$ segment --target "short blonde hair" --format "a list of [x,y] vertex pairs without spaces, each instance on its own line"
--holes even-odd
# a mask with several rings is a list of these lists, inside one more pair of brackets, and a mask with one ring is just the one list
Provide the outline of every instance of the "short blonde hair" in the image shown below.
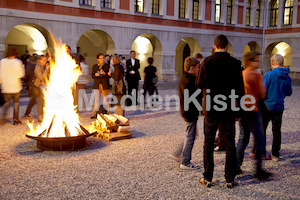
[[271,63],[274,62],[280,66],[283,66],[284,64],[284,57],[282,55],[278,54],[274,54],[271,58]]
[[118,56],[114,55],[112,58],[112,61],[114,65],[119,64],[120,64],[120,58],[119,60]]

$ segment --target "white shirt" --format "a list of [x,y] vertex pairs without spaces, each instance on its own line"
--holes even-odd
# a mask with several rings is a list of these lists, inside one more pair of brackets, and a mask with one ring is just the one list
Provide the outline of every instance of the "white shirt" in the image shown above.
[[22,90],[22,86],[21,79],[25,74],[25,72],[22,61],[16,58],[8,59],[9,58],[5,58],[0,61],[0,77],[1,89],[2,93],[17,93],[21,91]]
[[135,65],[135,59],[131,58],[132,67],[133,66]]

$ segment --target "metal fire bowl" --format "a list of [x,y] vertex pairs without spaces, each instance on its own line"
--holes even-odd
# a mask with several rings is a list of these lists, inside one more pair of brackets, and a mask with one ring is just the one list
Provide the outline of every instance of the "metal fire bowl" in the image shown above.
[[30,138],[31,139],[37,140],[37,148],[38,148],[42,150],[57,151],[70,151],[84,148],[85,146],[86,148],[86,138],[93,135],[97,133],[98,132],[93,132],[95,133],[91,133],[88,135],[84,135],[69,137],[55,137],[51,138],[41,137],[32,136],[28,135],[25,133],[26,137]]

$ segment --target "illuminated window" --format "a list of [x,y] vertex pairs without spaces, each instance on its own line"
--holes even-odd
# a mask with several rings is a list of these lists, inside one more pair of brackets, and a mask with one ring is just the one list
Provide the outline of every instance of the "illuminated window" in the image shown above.
[[232,22],[232,0],[228,0],[227,9],[227,24],[231,24]]
[[293,7],[293,0],[285,0],[284,15],[284,25],[291,25],[292,23]]
[[193,0],[193,15],[192,13],[193,19],[194,19],[198,20],[199,8],[199,0]]
[[144,0],[135,0],[135,12],[143,12],[144,10]]
[[259,27],[260,25],[260,19],[261,5],[261,0],[258,0],[257,4],[256,13],[256,27]]
[[221,12],[221,0],[216,0],[215,7],[215,22],[219,23],[220,22]]
[[278,16],[278,0],[272,0],[270,4],[271,5],[270,8],[271,6],[270,15],[270,26],[277,26],[278,18],[277,20]]
[[160,15],[159,14],[159,1],[161,0],[152,0],[151,4],[152,14]]
[[79,0],[79,4],[81,5],[85,5],[92,6],[92,0]]
[[101,0],[101,7],[106,8],[111,8],[111,0]]
[[250,25],[251,15],[251,0],[247,0],[247,4],[246,15],[246,25],[249,26]]
[[179,0],[179,18],[185,18],[185,14],[186,2],[185,0]]

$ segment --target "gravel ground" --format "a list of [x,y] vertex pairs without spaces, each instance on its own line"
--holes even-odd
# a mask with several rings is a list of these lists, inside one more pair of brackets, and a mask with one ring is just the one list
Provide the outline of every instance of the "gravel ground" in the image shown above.
[[[246,172],[237,177],[238,186],[232,189],[225,188],[224,169],[225,154],[214,154],[215,165],[214,176],[216,183],[211,189],[203,187],[199,182],[203,172],[203,116],[198,119],[198,137],[194,145],[192,162],[201,166],[201,171],[183,171],[179,169],[179,164],[168,157],[184,139],[185,124],[179,114],[173,100],[171,110],[148,111],[129,111],[125,114],[130,120],[131,129],[134,135],[133,139],[109,142],[92,137],[87,139],[87,147],[78,151],[66,151],[60,152],[42,151],[36,148],[36,141],[27,138],[24,134],[28,129],[23,120],[23,125],[14,126],[10,123],[0,126],[0,199],[148,199],[300,199],[300,153],[299,149],[300,143],[300,86],[293,86],[293,95],[286,98],[286,110],[283,115],[281,161],[277,162],[269,160],[264,163],[264,168],[275,174],[270,181],[258,181],[253,176],[254,161],[249,158],[252,142],[247,149],[242,169]],[[80,112],[80,119],[83,125],[88,125],[92,122],[90,118],[91,112]],[[161,96],[176,94],[173,83],[170,87],[164,86],[160,92]],[[21,97],[20,113],[23,117],[29,98]],[[267,132],[267,151],[270,152],[272,141],[271,127]],[[35,106],[32,115],[37,118]],[[237,142],[239,132],[237,128]]]

